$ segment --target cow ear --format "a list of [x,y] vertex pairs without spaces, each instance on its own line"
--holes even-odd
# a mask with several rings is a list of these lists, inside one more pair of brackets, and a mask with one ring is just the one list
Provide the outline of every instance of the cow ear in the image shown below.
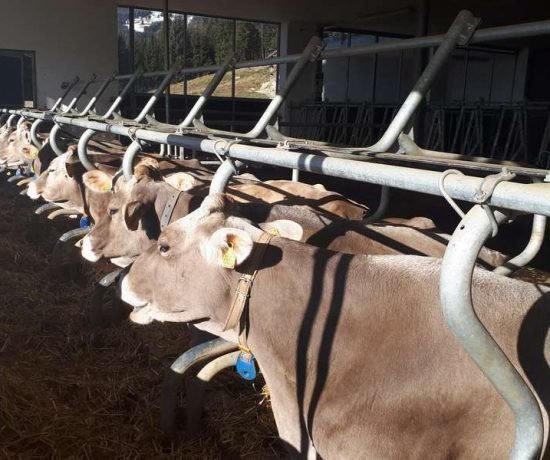
[[112,185],[112,179],[109,175],[102,171],[99,170],[87,171],[83,176],[83,181],[86,187],[87,187],[92,191],[98,193],[106,193],[111,191]]
[[33,146],[25,146],[21,148],[21,150],[23,154],[26,159],[33,159],[37,158],[38,150]]
[[179,172],[166,177],[164,179],[169,185],[178,190],[183,191],[187,191],[195,187],[197,184],[196,178],[187,173],[183,172]]
[[214,232],[204,247],[203,250],[205,256],[209,262],[227,268],[232,269],[241,264],[249,257],[252,251],[254,243],[251,236],[244,230],[233,228],[222,228]]
[[143,203],[138,201],[134,201],[129,203],[124,206],[124,223],[128,230],[133,231],[137,230],[141,216],[143,215],[144,207]]
[[281,237],[297,241],[301,241],[303,234],[303,227],[298,223],[291,220],[282,219],[264,223],[259,224],[259,227],[267,233],[269,233],[275,236]]

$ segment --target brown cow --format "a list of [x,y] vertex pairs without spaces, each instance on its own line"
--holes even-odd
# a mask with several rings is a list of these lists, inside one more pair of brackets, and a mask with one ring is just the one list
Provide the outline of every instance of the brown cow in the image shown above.
[[[294,191],[293,187],[302,186],[297,193],[305,194],[307,187],[316,196],[318,189],[287,181],[268,181],[268,183],[232,184],[228,192],[240,202],[264,199],[269,203],[283,197],[282,203],[288,204],[268,207],[264,205],[243,205],[243,211],[253,222],[291,221],[297,223],[302,229],[298,232],[277,226],[278,233],[318,246],[349,253],[388,254],[414,254],[441,257],[444,253],[449,236],[437,231],[432,221],[424,218],[405,220],[393,219],[401,225],[384,223],[365,226],[361,223],[339,218],[328,213],[321,214],[325,209],[315,207],[315,201],[297,197],[296,202],[309,205],[296,206],[286,191],[275,185],[282,184]],[[141,168],[128,186],[122,185],[111,195],[108,213],[98,220],[95,227],[83,240],[81,255],[92,263],[102,258],[134,257],[142,253],[156,240],[161,229],[161,217],[170,198],[176,192],[170,185],[151,176],[151,168]],[[172,176],[172,183],[181,180],[180,187],[186,190],[180,193],[172,213],[172,221],[184,216],[198,207],[208,191],[209,182],[184,173]],[[100,172],[91,172],[84,175],[84,182],[97,192],[108,188],[109,178]],[[483,249],[479,261],[493,267],[502,265],[507,258],[498,252]],[[327,195],[325,191],[320,200],[321,204]]]
[[[167,205],[173,197],[177,200],[171,212],[172,220],[182,217],[198,207],[203,198],[207,195],[212,176],[192,174],[188,171],[177,173],[163,180],[154,166],[146,165],[137,169],[132,180],[127,183],[123,180],[119,181],[114,193],[110,194],[109,209],[83,241],[82,254],[88,260],[95,262],[101,258],[124,257],[134,257],[149,247],[160,231],[161,218]],[[330,216],[334,216],[333,212],[339,212],[344,216],[353,215],[357,218],[365,213],[365,208],[347,200],[337,193],[327,191],[318,187],[290,181],[273,181],[261,182],[238,176],[230,186],[230,194],[239,202],[260,201],[271,203],[278,202],[292,204],[300,204],[320,211]],[[89,172],[83,177],[87,187],[98,193],[109,189],[110,178],[100,172]],[[239,183],[244,179],[246,183]]]
[[[250,293],[247,318],[247,344],[255,355],[271,393],[271,400],[279,435],[301,459],[318,453],[321,458],[364,459],[442,458],[478,459],[507,459],[514,439],[514,421],[509,408],[458,343],[446,325],[439,304],[439,261],[428,257],[347,255],[321,249],[282,238],[275,238],[268,244]],[[244,265],[263,232],[246,220],[235,216],[224,196],[215,194],[204,201],[200,209],[164,229],[157,244],[138,258],[121,281],[121,298],[135,308],[130,318],[144,324],[154,320],[198,323],[198,327],[237,341],[237,327],[221,334]],[[473,296],[478,316],[522,374],[526,374],[539,397],[546,422],[550,395],[550,346],[548,335],[550,320],[550,289],[477,269],[473,278]],[[237,267],[225,268],[229,259]]]
[[[34,181],[28,186],[27,195],[32,199],[37,199],[41,197],[47,201],[57,203],[61,208],[74,210],[89,216],[95,221],[100,217],[106,208],[108,196],[102,193],[97,193],[86,188],[82,181],[82,177],[86,170],[76,156],[76,147],[72,145],[67,153],[53,159],[46,170]],[[111,177],[117,172],[119,166],[113,166],[103,163],[96,163],[97,167],[103,168],[105,174]],[[102,155],[101,159],[105,161],[108,157]]]

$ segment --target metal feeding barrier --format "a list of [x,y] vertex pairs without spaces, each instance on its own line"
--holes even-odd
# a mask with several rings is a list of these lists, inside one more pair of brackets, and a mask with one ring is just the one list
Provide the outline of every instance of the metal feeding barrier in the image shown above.
[[[302,53],[262,60],[234,63],[231,55],[223,65],[171,70],[135,120],[126,120],[114,115],[114,108],[102,117],[68,115],[56,111],[59,105],[48,112],[10,110],[10,123],[17,116],[87,129],[79,142],[79,156],[86,169],[95,168],[87,158],[86,143],[97,132],[113,133],[133,140],[124,155],[123,170],[126,177],[132,177],[134,157],[145,143],[175,146],[215,155],[223,161],[212,181],[211,192],[223,192],[229,180],[244,163],[255,163],[293,169],[295,179],[299,170],[383,186],[383,202],[387,202],[387,187],[393,187],[476,204],[464,217],[451,239],[443,260],[440,282],[440,300],[447,324],[467,352],[511,408],[516,422],[515,442],[510,457],[514,459],[530,459],[539,456],[543,443],[543,422],[534,394],[475,315],[471,299],[471,282],[475,261],[482,245],[511,214],[536,214],[529,248],[510,262],[516,267],[526,264],[540,247],[546,217],[550,216],[550,187],[541,181],[548,179],[548,171],[511,164],[492,162],[488,159],[463,160],[465,156],[421,149],[404,133],[437,74],[457,46],[550,34],[550,20],[477,30],[479,20],[467,11],[461,11],[445,35],[437,35],[338,49],[322,50],[322,41],[317,37],[312,38]],[[327,143],[283,136],[270,124],[296,81],[308,63],[317,60],[433,47],[437,49],[415,85],[379,139],[368,147],[338,147]],[[244,133],[214,130],[197,120],[204,105],[228,69],[295,63],[285,84],[250,132]],[[174,75],[216,71],[207,88],[180,125],[161,124],[147,116],[156,100]],[[169,431],[174,427],[175,386],[194,364],[226,354],[237,347],[220,339],[185,352],[172,366],[163,401],[163,427]],[[419,164],[491,173],[486,178],[419,169]],[[213,364],[204,372],[205,380],[234,360],[229,357]],[[515,174],[540,180],[534,183],[511,182]],[[402,154],[389,152],[399,139]],[[471,119],[469,131],[476,130],[475,119]],[[383,213],[383,205],[374,213],[378,217]],[[117,100],[125,94],[125,88]]]

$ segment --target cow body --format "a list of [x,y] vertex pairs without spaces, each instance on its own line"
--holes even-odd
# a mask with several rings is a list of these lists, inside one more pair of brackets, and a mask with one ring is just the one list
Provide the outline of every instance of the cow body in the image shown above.
[[[509,408],[453,337],[445,323],[439,303],[439,260],[413,256],[355,256],[332,252],[276,237],[268,246],[252,288],[248,310],[248,344],[257,359],[271,392],[272,405],[280,436],[301,456],[306,456],[311,445],[323,459],[473,458],[498,459],[507,458],[514,439],[514,422]],[[157,244],[137,259],[121,283],[122,298],[136,308],[130,317],[141,324],[156,320],[194,322],[205,330],[236,341],[238,330],[221,331],[233,298],[242,266],[262,232],[247,221],[231,216],[219,196],[209,198],[199,210],[167,227]],[[520,372],[526,374],[538,395],[546,421],[550,397],[550,346],[548,339],[550,296],[548,289],[476,269],[473,281],[473,298],[478,316]],[[228,248],[236,252],[237,268],[223,268],[222,259]]]

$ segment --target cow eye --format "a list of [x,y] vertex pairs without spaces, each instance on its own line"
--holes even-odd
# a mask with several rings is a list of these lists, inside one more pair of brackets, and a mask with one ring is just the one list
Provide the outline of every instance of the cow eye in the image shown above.
[[114,216],[116,213],[117,215],[118,209],[114,208],[112,208],[108,210],[108,213],[110,217]]
[[164,243],[160,243],[158,246],[159,252],[162,254],[166,254],[170,250],[170,246]]

